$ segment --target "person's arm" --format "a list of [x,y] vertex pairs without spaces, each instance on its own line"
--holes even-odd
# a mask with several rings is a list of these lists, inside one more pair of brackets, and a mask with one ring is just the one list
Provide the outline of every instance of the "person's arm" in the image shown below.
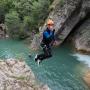
[[52,47],[54,45],[55,39],[55,28],[52,32],[52,42],[50,44]]

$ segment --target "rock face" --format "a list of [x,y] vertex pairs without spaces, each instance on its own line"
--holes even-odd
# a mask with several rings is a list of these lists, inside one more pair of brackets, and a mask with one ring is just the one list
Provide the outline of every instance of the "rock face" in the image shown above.
[[[87,13],[89,13],[90,11],[90,0],[59,0],[61,1],[57,0],[54,0],[53,4],[50,6],[53,8],[50,13],[47,19],[50,18],[52,18],[55,23],[55,27],[54,27],[56,31],[55,30],[56,34],[56,37],[58,45],[60,45],[68,36],[73,29],[80,21],[81,20],[86,17]],[[34,37],[34,39],[32,45],[34,47],[36,47],[38,42],[39,42],[39,38],[40,39],[38,36],[36,41]],[[45,25],[41,28],[40,32],[42,33],[45,28],[46,25]]]
[[[56,4],[55,3],[55,8],[53,10],[49,15],[48,18],[52,18],[55,23],[55,27],[54,27],[57,33],[59,31],[62,26],[67,20],[71,15],[77,7],[78,5],[81,1],[82,0],[62,0],[64,2],[60,2],[62,1],[60,0],[61,1],[58,0],[59,2]],[[54,0],[53,6],[56,1],[57,3],[57,0],[56,0]]]
[[90,71],[86,72],[83,78],[87,85],[90,87]]
[[77,27],[77,24],[86,17],[89,17],[83,24],[83,25],[80,26],[80,28],[75,30],[75,33],[73,37],[71,38],[75,38],[73,40],[75,44],[76,49],[80,51],[83,51],[85,54],[85,52],[89,52],[90,53],[90,0],[64,0],[63,6],[61,8],[60,2],[58,3],[54,9],[50,14],[49,17],[53,17],[51,18],[55,21],[56,37],[57,35],[59,40],[58,41],[62,43],[67,37],[69,34],[73,29],[73,28]]
[[0,39],[5,38],[9,37],[8,36],[7,34],[6,36],[6,26],[4,24],[0,24]]
[[[80,22],[78,25],[79,27],[75,29],[73,36],[72,36],[74,44],[76,49],[82,53],[90,54],[90,0],[83,0],[82,4],[81,15],[80,13],[81,17],[84,17],[85,21],[84,19],[83,23],[81,22],[83,21],[79,21],[82,23],[81,25]],[[86,17],[85,15],[86,12]]]
[[90,53],[90,19],[88,19],[75,31],[74,36],[74,40],[75,46],[78,51],[86,52]]
[[5,61],[0,61],[0,90],[50,90],[47,85],[41,85],[37,83],[34,75],[32,72],[32,70],[24,63],[26,62],[20,61],[12,60],[9,60]]
[[40,47],[40,39],[41,41],[40,37],[41,39],[41,34],[36,34],[38,35],[35,35],[32,41],[30,49],[31,48],[33,50],[38,50]]
[[58,3],[55,7],[54,9],[50,14],[48,18],[50,18],[50,17],[54,20],[55,24],[56,36],[59,43],[60,41],[60,44],[64,42],[63,41],[67,38],[68,38],[68,36],[73,29],[77,24],[78,23],[86,17],[87,17],[87,13],[89,13],[90,11],[90,0],[64,0],[63,3],[63,5],[60,4],[63,2],[58,2]]
[[[68,37],[70,33],[73,29],[73,28],[77,27],[77,24],[86,17],[89,17],[87,20],[87,21],[84,22],[83,25],[79,26],[81,27],[77,29],[76,28],[74,36],[71,37],[74,38],[73,41],[75,45],[75,48],[79,51],[88,52],[90,53],[90,4],[90,0],[65,0],[62,2],[58,0],[54,0],[53,4],[50,6],[54,8],[53,9],[50,13],[47,19],[50,18],[52,18],[55,23],[55,27],[54,27],[56,31],[55,31],[56,33],[57,45],[60,45],[67,37],[68,39]],[[40,44],[40,37],[38,36],[37,38],[36,36],[32,42],[31,46],[36,49],[38,49],[38,48]],[[45,30],[45,24],[40,30],[40,31],[42,35],[43,30]]]
[[[54,0],[53,4],[50,6],[54,8],[53,9],[50,13],[47,19],[50,18],[52,18],[55,23],[54,28],[55,28],[56,36],[58,36],[58,42],[57,43],[58,45],[64,41],[64,40],[71,31],[72,29],[76,24],[77,22],[78,24],[79,18],[80,20],[79,13],[76,13],[77,6],[78,8],[79,6],[79,2],[80,4],[81,0],[63,0],[65,1],[61,0]],[[34,49],[36,46],[39,46],[40,44],[37,45],[37,40],[39,42],[40,42],[40,37],[37,37],[37,39],[35,37],[34,40],[33,40],[31,45]],[[43,31],[43,29],[44,31],[46,27],[46,23],[40,30],[41,35]],[[76,22],[72,24],[73,21],[74,21]],[[79,11],[81,9],[80,7]],[[80,5],[81,7],[81,4]]]

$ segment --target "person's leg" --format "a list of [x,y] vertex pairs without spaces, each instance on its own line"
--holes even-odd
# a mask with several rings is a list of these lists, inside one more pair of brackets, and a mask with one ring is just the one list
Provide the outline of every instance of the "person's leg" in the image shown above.
[[35,61],[39,60],[38,59],[42,61],[44,59],[47,57],[47,52],[48,52],[46,47],[44,47],[43,50],[44,53],[42,53],[38,55],[37,56],[36,60]]
[[49,58],[52,57],[51,48],[47,48],[47,52],[46,56],[48,57],[45,58]]
[[46,48],[48,47],[44,48],[43,49],[44,53],[39,55],[38,54],[38,59],[42,61],[42,60],[52,57],[51,50],[51,48]]
[[52,57],[51,50],[52,49],[48,47],[44,47],[43,49],[44,53],[37,55],[36,59],[35,60],[35,61],[40,60],[41,61],[48,58]]
[[[45,54],[46,53],[42,53],[40,54],[35,56],[35,61],[39,60],[37,59],[42,60],[44,58]],[[45,52],[46,45],[42,43],[41,44],[42,49],[43,47],[43,52]]]

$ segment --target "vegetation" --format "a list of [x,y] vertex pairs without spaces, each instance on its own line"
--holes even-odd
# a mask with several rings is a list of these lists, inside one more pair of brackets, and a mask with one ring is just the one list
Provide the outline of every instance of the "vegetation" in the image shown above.
[[64,0],[60,0],[60,4],[62,8],[64,4]]
[[8,32],[11,37],[16,38],[20,38],[22,39],[28,37],[30,32],[34,30],[34,31],[38,31],[39,26],[41,26],[44,22],[44,21],[47,16],[49,12],[49,5],[54,1],[52,0],[0,0],[0,23],[4,23],[6,24],[8,28]]

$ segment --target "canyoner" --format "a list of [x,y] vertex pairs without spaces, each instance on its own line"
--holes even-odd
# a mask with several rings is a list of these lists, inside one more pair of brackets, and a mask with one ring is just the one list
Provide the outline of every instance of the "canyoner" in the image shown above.
[[55,34],[54,36],[55,32],[54,25],[54,21],[52,19],[48,19],[47,23],[46,28],[43,32],[43,33],[42,37],[43,35],[41,42],[41,44],[40,44],[43,50],[43,53],[39,54],[36,54],[34,60],[35,58],[36,63],[37,61],[39,65],[40,63],[40,62],[51,57],[52,57],[51,47],[54,45],[55,41]]

